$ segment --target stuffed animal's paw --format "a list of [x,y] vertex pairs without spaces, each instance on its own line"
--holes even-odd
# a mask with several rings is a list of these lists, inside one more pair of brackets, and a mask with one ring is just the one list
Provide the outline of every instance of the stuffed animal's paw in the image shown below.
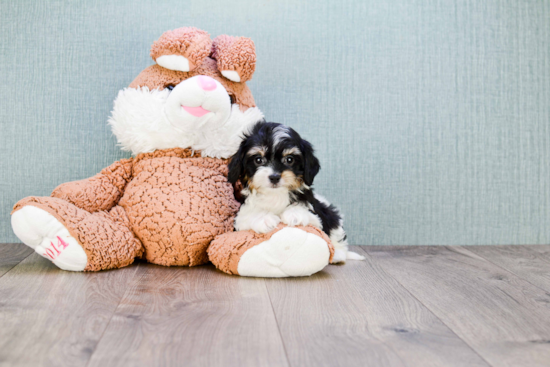
[[12,228],[19,239],[28,246],[34,249],[37,254],[50,260],[58,267],[64,270],[75,271],[83,271],[87,263],[87,255],[76,239],[70,235],[66,227],[61,223],[52,215],[44,210],[34,206],[28,205],[18,210],[12,214]]
[[321,270],[329,263],[330,253],[327,242],[320,237],[314,234],[306,232],[300,229],[287,227],[275,233],[270,239],[255,246],[244,253],[239,262],[238,269],[238,274],[242,276],[265,277],[286,277],[309,276]]

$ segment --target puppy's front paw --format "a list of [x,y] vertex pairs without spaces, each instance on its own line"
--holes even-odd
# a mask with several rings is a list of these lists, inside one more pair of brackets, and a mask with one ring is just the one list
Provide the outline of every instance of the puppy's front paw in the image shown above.
[[267,214],[255,220],[251,228],[252,230],[258,233],[267,233],[273,230],[280,222],[280,218],[277,216],[273,214]]
[[306,210],[300,207],[291,206],[282,213],[281,217],[281,221],[289,226],[306,226],[314,223],[310,223],[311,214]]

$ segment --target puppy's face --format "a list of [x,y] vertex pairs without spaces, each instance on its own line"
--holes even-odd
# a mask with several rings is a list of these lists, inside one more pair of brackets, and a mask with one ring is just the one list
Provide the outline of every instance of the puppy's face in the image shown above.
[[239,150],[232,159],[229,166],[229,181],[234,183],[239,179],[246,189],[262,191],[277,189],[285,189],[289,191],[295,191],[311,185],[320,168],[318,160],[314,155],[313,149],[310,143],[302,139],[298,133],[292,129],[281,124],[261,122],[253,127],[251,133],[247,135],[241,144]]
[[[245,184],[252,190],[256,189],[285,188],[291,191],[299,189],[303,184],[303,163],[302,154],[298,147],[294,147],[286,148],[282,146],[254,146],[246,153],[245,162]],[[286,146],[291,144],[283,144]]]

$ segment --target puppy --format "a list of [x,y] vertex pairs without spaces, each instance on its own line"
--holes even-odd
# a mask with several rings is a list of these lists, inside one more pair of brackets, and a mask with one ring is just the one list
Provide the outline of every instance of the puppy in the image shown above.
[[362,256],[348,251],[347,237],[342,226],[342,218],[337,209],[322,197],[313,193],[312,186],[314,178],[320,170],[320,164],[314,153],[312,145],[291,128],[280,124],[261,121],[255,124],[245,136],[237,152],[230,161],[228,179],[234,186],[239,180],[243,187],[241,193],[244,200],[235,220],[235,230],[252,230],[258,233],[266,233],[271,231],[281,222],[291,226],[304,226],[311,225],[322,229],[329,237],[335,248],[333,263],[342,263],[349,259],[364,260]]

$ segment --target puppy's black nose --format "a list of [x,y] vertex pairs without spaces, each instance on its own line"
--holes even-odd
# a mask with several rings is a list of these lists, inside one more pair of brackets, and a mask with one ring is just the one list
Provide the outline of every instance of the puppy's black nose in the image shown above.
[[279,174],[271,174],[269,177],[269,179],[272,184],[276,184],[280,181],[281,175]]

